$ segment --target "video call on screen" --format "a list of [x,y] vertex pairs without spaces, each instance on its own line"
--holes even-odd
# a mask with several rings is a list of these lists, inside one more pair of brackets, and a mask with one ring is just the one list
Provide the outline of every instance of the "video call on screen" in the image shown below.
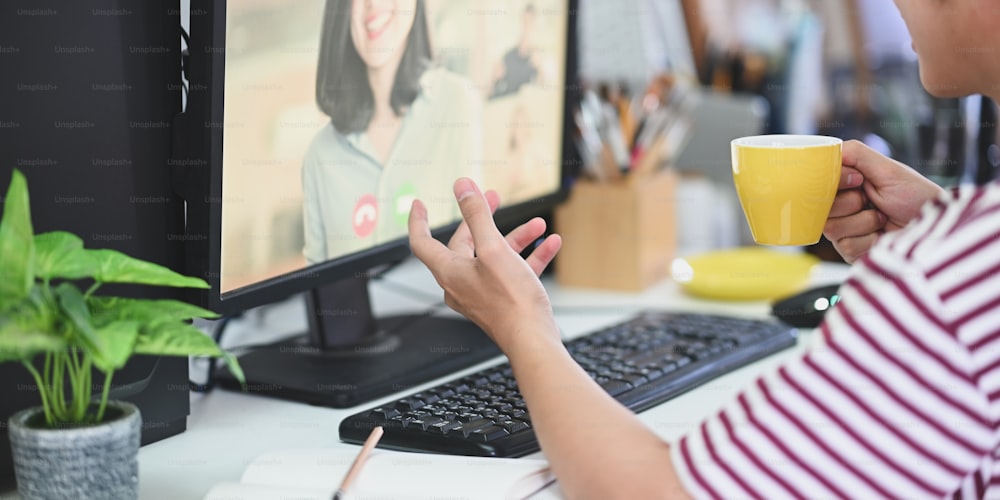
[[427,206],[432,227],[443,226],[460,218],[451,189],[456,177],[471,177],[500,194],[503,206],[524,202],[556,191],[560,183],[567,14],[564,0],[290,0],[281,2],[231,2],[227,3],[223,140],[222,251],[221,292],[229,292],[266,279],[306,270],[310,266],[405,237],[411,200],[419,197]]

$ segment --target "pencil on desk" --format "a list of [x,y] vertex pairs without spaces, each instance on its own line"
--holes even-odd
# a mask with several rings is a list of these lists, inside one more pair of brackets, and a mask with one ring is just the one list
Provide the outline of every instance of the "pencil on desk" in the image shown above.
[[347,491],[351,483],[359,473],[364,463],[384,433],[382,426],[378,426],[373,428],[370,434],[364,443],[358,455],[353,462],[338,489],[334,494],[332,500],[341,500],[343,496]]

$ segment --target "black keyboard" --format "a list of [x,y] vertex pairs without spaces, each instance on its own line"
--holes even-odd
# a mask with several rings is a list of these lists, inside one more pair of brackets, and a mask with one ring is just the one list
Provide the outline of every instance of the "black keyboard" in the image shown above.
[[[623,322],[568,341],[566,347],[578,363],[614,398],[635,412],[646,410],[735,369],[793,345],[796,331],[789,326],[774,322],[695,313],[670,313],[645,311]],[[378,446],[391,449],[476,456],[519,457],[539,450],[529,413],[508,363],[503,363],[356,414],[346,418],[340,423],[340,437],[344,442],[363,443],[374,426],[382,426],[386,430]]]

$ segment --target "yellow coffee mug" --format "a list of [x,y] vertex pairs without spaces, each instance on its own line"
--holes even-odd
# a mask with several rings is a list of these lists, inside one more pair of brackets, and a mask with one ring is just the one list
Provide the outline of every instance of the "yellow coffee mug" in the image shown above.
[[733,176],[737,193],[755,241],[760,244],[773,245],[810,245],[819,241],[839,185],[842,159],[842,140],[834,137],[803,135],[763,135],[734,139],[731,144]]

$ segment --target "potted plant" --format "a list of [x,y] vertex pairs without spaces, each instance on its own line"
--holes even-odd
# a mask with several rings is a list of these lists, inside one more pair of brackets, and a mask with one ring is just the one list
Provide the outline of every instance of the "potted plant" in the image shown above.
[[213,340],[189,323],[192,318],[216,318],[213,312],[179,301],[140,299],[100,295],[99,290],[104,283],[124,283],[159,286],[209,288],[203,280],[180,275],[166,268],[107,249],[85,249],[81,238],[65,231],[34,234],[30,217],[27,184],[22,174],[14,170],[0,222],[0,362],[20,362],[33,377],[41,397],[40,406],[22,411],[9,418],[9,431],[19,492],[23,498],[135,498],[138,493],[138,453],[141,423],[138,409],[128,402],[107,401],[114,372],[123,367],[133,354],[223,357],[240,380],[243,375],[234,357],[220,350]]

